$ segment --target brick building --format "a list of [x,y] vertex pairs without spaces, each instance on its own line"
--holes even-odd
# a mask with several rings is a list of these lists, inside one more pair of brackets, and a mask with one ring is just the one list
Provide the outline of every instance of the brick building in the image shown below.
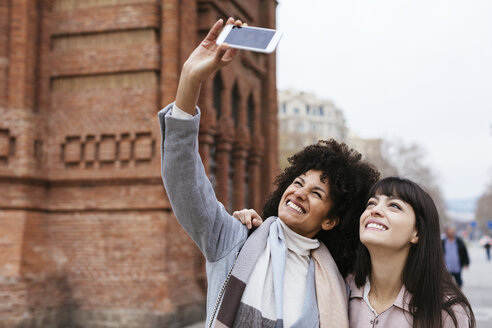
[[[204,318],[205,287],[204,259],[176,221],[166,198],[160,175],[160,135],[156,113],[174,98],[180,69],[185,59],[217,18],[238,17],[251,25],[274,27],[276,0],[0,0],[0,327],[178,327]],[[203,86],[199,103],[203,111],[200,139],[200,153],[220,199],[228,208],[259,207],[271,188],[272,177],[278,172],[277,147],[275,56],[241,52],[233,64],[218,73]]]

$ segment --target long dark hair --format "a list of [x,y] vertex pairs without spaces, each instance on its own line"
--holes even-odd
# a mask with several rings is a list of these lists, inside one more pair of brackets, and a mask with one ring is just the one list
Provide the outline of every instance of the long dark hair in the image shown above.
[[322,230],[315,237],[326,245],[335,261],[341,274],[345,277],[352,269],[359,240],[358,233],[358,225],[360,214],[364,209],[367,193],[372,185],[379,179],[379,172],[371,165],[361,160],[361,155],[343,143],[331,139],[327,141],[320,141],[316,144],[308,146],[288,159],[290,164],[275,180],[277,188],[270,196],[263,208],[262,217],[278,216],[278,207],[283,194],[289,185],[293,183],[294,179],[310,170],[317,170],[322,171],[321,180],[329,182],[330,197],[333,204],[328,214],[329,218],[339,218],[340,222],[336,227],[328,231]]
[[[429,328],[442,327],[442,310],[446,311],[457,327],[457,319],[452,307],[453,305],[462,306],[468,315],[470,327],[475,327],[475,318],[470,304],[465,296],[453,281],[445,266],[440,236],[440,230],[438,213],[432,198],[417,184],[407,179],[396,177],[388,177],[377,182],[371,189],[367,198],[377,195],[399,198],[412,206],[415,214],[416,227],[418,232],[418,242],[411,245],[402,276],[404,286],[410,295],[404,295],[409,298],[409,309],[413,317],[413,328]],[[359,243],[354,273],[355,282],[358,287],[362,287],[371,273],[371,260],[368,250],[363,244]]]

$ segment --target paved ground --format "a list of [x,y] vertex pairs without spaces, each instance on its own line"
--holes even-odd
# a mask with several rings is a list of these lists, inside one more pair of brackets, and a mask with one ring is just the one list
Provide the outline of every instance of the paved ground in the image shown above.
[[[485,250],[477,244],[470,244],[468,249],[471,260],[471,264],[469,268],[463,272],[463,277],[464,285],[463,290],[470,302],[474,311],[477,322],[477,328],[492,328],[492,262],[487,262],[485,254]],[[204,322],[201,322],[184,328],[204,328]]]
[[474,311],[477,322],[477,328],[488,328],[492,327],[492,262],[487,262],[485,254],[485,250],[477,244],[471,244],[468,249],[471,260],[471,264],[468,270],[463,270],[463,279],[464,283],[463,290],[470,302]]

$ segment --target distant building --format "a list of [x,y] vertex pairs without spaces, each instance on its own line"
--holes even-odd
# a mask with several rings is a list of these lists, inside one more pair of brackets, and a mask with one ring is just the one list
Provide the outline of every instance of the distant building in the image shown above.
[[279,133],[278,137],[279,145],[279,161],[281,167],[285,167],[287,163],[287,158],[292,155],[303,147],[310,144],[315,143],[319,140],[332,138],[342,142],[347,142],[347,129],[344,115],[342,110],[336,107],[331,101],[318,98],[314,93],[292,90],[284,90],[278,92],[278,119]]

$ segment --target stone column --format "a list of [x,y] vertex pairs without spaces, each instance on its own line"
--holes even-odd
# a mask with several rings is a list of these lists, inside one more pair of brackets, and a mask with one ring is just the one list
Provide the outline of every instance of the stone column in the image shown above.
[[233,121],[229,118],[224,117],[219,120],[219,134],[217,138],[216,145],[216,191],[218,200],[227,208],[229,201],[229,181],[230,159],[233,141]]
[[248,184],[248,190],[245,183],[246,173],[246,168],[250,138],[249,132],[244,123],[240,124],[236,132],[236,138],[233,156],[234,165],[233,196],[233,210],[239,210],[244,208],[249,205],[245,203],[245,195],[252,186]]
[[[267,198],[272,189],[272,181],[279,172],[278,157],[278,147],[277,143],[278,139],[277,112],[276,66],[275,55],[267,55],[265,60],[266,66],[266,73],[263,82],[262,89],[261,112],[262,130],[265,143],[265,150],[262,162],[262,168],[261,170],[263,187],[261,191],[262,198],[265,199]],[[275,16],[277,1],[271,0],[264,0],[260,2],[262,17],[262,26],[272,28],[276,27]]]
[[210,152],[212,145],[213,147],[214,140],[216,121],[216,111],[213,107],[213,79],[209,79],[204,82],[201,89],[201,93],[198,105],[199,105],[201,112],[199,143],[199,152],[207,175],[210,176],[211,163]]
[[248,166],[249,174],[249,202],[248,207],[252,208],[259,212],[263,204],[266,199],[263,195],[262,189],[265,188],[261,180],[261,160],[263,155],[264,149],[264,140],[262,136],[257,134],[252,137],[252,146],[250,150]]
[[0,4],[0,108],[4,108],[7,103],[7,84],[8,58],[8,42],[9,10],[9,6],[8,1],[1,1]]
[[180,44],[179,39],[180,33],[179,29],[180,29],[179,19],[180,15],[180,0],[161,0],[161,4],[162,10],[160,50],[162,58],[161,64],[160,85],[160,91],[161,95],[160,100],[160,108],[171,102],[175,99],[179,77],[180,61],[180,54],[179,50]]

